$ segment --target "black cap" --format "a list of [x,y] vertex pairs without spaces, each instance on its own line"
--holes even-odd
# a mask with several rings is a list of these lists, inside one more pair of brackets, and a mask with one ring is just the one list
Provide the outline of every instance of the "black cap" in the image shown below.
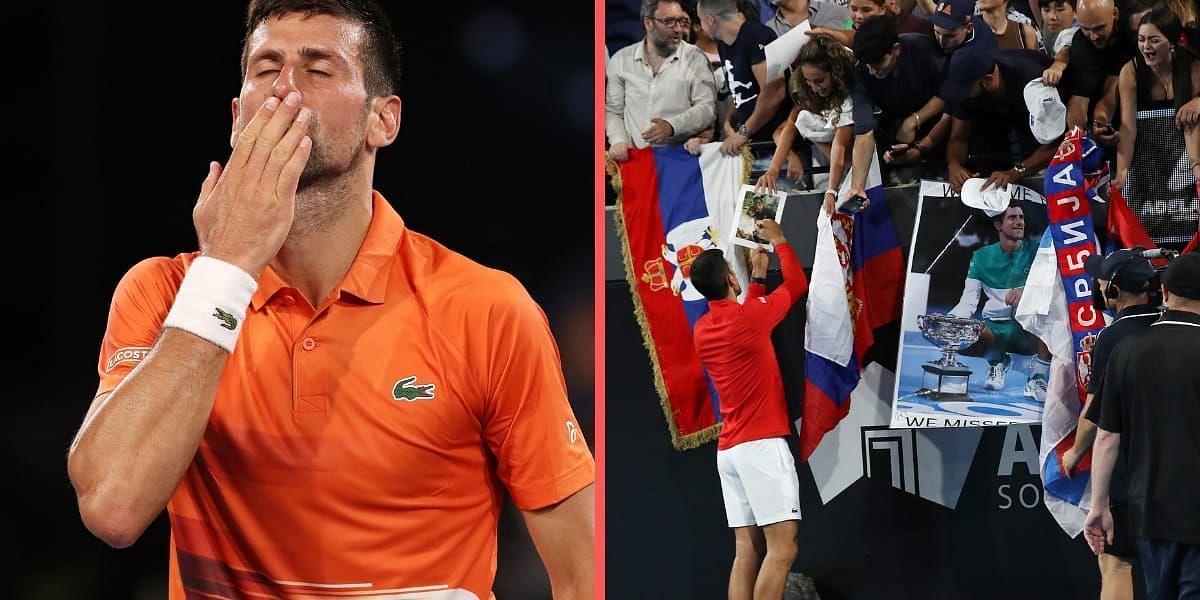
[[934,12],[924,18],[935,25],[948,29],[954,29],[970,22],[975,13],[976,0],[940,0],[936,3]]
[[1163,282],[1168,291],[1172,294],[1193,300],[1200,300],[1200,252],[1194,251],[1179,257],[1171,261],[1167,268],[1163,278]]
[[1117,285],[1120,289],[1130,292],[1138,292],[1143,291],[1146,285],[1154,276],[1154,270],[1149,260],[1143,257],[1140,251],[1134,250],[1117,250],[1105,257],[1095,255],[1089,256],[1085,261],[1085,271],[1094,278],[1107,280]]
[[993,72],[996,63],[994,57],[999,48],[995,36],[981,21],[976,26],[973,39],[956,49],[950,56],[946,77],[941,89],[944,102],[951,104],[960,102],[966,98],[977,82]]

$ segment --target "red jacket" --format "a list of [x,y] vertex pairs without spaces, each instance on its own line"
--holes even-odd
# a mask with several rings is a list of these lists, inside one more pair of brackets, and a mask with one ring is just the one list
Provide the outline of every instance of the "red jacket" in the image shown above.
[[718,394],[723,424],[717,448],[723,450],[747,441],[790,435],[790,427],[779,368],[770,337],[771,331],[786,315],[794,303],[807,292],[808,281],[789,243],[774,245],[783,271],[784,284],[767,296],[763,284],[750,284],[743,304],[728,300],[709,301],[709,311],[695,323],[693,338],[697,353]]

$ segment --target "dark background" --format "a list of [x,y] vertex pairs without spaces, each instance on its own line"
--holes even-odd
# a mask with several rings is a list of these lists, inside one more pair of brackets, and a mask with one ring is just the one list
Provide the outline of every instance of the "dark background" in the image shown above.
[[[0,444],[12,472],[3,495],[5,511],[0,558],[5,574],[0,596],[20,598],[165,598],[168,529],[164,515],[130,549],[113,550],[89,534],[81,523],[65,470],[67,448],[97,387],[96,363],[111,294],[121,275],[141,258],[195,250],[191,211],[209,160],[226,161],[229,152],[230,100],[239,92],[243,2],[79,3],[27,7],[7,18],[5,146],[7,291],[10,370],[3,411],[6,432]],[[547,11],[531,3],[391,3],[392,21],[405,44],[402,123],[398,141],[378,156],[375,182],[411,227],[482,263],[515,273],[547,313],[560,347],[576,416],[590,444],[593,418],[593,112],[593,6],[567,2]],[[502,522],[497,595],[502,598],[549,598],[545,575],[518,515],[509,505]]]

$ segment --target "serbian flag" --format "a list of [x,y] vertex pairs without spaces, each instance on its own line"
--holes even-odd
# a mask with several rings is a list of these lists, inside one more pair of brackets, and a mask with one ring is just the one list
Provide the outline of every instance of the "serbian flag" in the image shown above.
[[[820,210],[817,219],[817,240],[807,302],[805,334],[806,370],[805,393],[800,424],[800,458],[806,461],[821,441],[849,412],[851,393],[859,383],[867,351],[874,345],[874,329],[900,319],[901,315],[905,262],[890,208],[884,194],[877,158],[873,155],[867,180],[866,194],[870,201],[869,206],[852,217],[839,213],[831,216]],[[843,193],[849,186],[852,173],[843,182]]]
[[735,259],[727,242],[735,214],[736,194],[748,176],[744,156],[723,156],[719,151],[720,143],[705,144],[699,158],[676,146],[630,150],[628,162],[618,163],[613,185],[618,193],[617,211],[624,261],[638,319],[653,368],[655,383],[676,450],[694,448],[718,437],[720,416],[718,397],[696,354],[692,337],[693,324],[708,311],[707,301],[688,281],[691,262],[706,249],[719,248],[725,251],[744,290],[749,284],[744,260]]
[[1062,455],[1073,446],[1078,416],[1085,402],[1090,370],[1091,349],[1099,332],[1106,324],[1101,312],[1093,306],[1090,277],[1084,271],[1084,260],[1098,251],[1090,207],[1096,193],[1085,183],[1085,174],[1092,171],[1089,155],[1099,156],[1091,139],[1075,127],[1064,139],[1046,171],[1044,187],[1049,223],[1033,264],[1015,317],[1022,326],[1045,342],[1053,355],[1042,422],[1041,467],[1045,504],[1060,526],[1073,537],[1080,532],[1090,499],[1090,452],[1070,474],[1062,466]]

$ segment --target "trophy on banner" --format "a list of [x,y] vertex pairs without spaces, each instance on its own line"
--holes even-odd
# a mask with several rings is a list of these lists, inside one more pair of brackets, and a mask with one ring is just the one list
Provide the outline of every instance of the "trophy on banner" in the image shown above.
[[[942,355],[938,360],[926,362],[922,367],[924,371],[921,389],[917,390],[916,395],[933,397],[938,400],[956,400],[965,401],[970,399],[967,389],[969,378],[972,373],[971,369],[956,359],[957,352],[977,341],[982,332],[983,324],[980,320],[937,314],[917,315],[917,324],[923,336],[929,341],[941,349]],[[928,385],[931,378],[935,381],[933,386]]]

